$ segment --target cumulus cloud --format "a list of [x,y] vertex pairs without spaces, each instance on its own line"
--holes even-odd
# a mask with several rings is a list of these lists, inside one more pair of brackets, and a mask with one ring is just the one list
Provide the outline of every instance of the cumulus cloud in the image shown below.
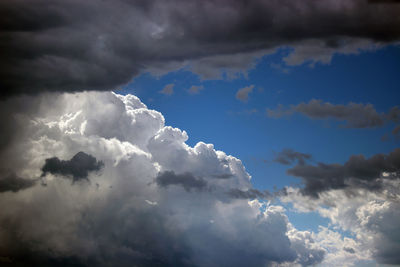
[[74,183],[75,182],[84,179],[88,179],[89,172],[98,171],[103,167],[103,163],[100,161],[98,161],[92,156],[81,151],[76,154],[69,160],[61,160],[57,157],[47,158],[43,167],[42,168],[42,177],[49,173],[56,175],[71,176]]
[[236,99],[237,99],[243,102],[247,102],[249,98],[249,94],[252,93],[254,86],[255,85],[251,85],[246,87],[245,87],[238,90],[236,94]]
[[253,66],[256,59],[282,46],[291,46],[295,50],[284,59],[287,65],[296,65],[305,62],[329,62],[334,53],[348,54],[398,41],[400,36],[398,15],[399,5],[371,4],[367,0],[291,1],[264,1],[258,0],[246,1],[240,0],[226,1],[197,0],[193,1],[175,0],[166,2],[161,0],[141,1],[105,1],[49,0],[42,0],[33,5],[29,0],[7,1],[0,3],[0,13],[2,29],[0,75],[1,97],[22,93],[36,93],[40,91],[64,91],[107,90],[127,83],[137,74],[150,70],[160,73],[186,66],[204,78],[216,78],[223,72],[228,78],[240,73],[244,74]]
[[384,189],[382,186],[384,180],[398,180],[400,171],[400,149],[396,149],[385,156],[385,154],[376,154],[369,158],[362,155],[353,155],[343,164],[334,164],[318,163],[317,165],[303,164],[300,163],[293,167],[287,170],[288,174],[301,178],[304,184],[303,193],[317,198],[321,192],[328,191],[332,189],[348,189],[350,193],[353,189],[364,188],[373,191],[379,191]]
[[[252,192],[250,177],[240,160],[215,149],[213,145],[200,142],[193,147],[186,145],[188,137],[185,131],[164,125],[165,120],[161,113],[148,109],[136,96],[89,92],[76,94],[49,94],[32,97],[25,96],[4,101],[3,117],[16,118],[7,122],[15,135],[0,150],[0,168],[8,167],[16,176],[31,179],[46,174],[41,178],[46,185],[33,184],[26,190],[0,194],[0,256],[16,266],[248,266],[262,266],[276,264],[308,264],[320,262],[324,253],[321,248],[314,246],[309,238],[301,239],[289,222],[284,209],[271,203],[232,197],[229,193],[234,190]],[[58,179],[58,175],[69,176],[77,180],[91,176],[101,165],[103,170],[95,176],[96,183],[77,183],[72,185],[69,179]]]
[[[397,226],[400,222],[399,203],[399,180],[394,181],[390,180],[384,183],[385,190],[378,192],[374,192],[364,189],[359,189],[357,195],[349,196],[345,189],[333,189],[323,192],[318,199],[302,194],[299,189],[291,188],[287,188],[287,195],[281,196],[281,200],[292,204],[295,210],[299,212],[305,212],[316,211],[321,216],[330,220],[330,227],[320,227],[320,231],[313,235],[313,241],[325,249],[327,253],[324,262],[324,266],[353,266],[354,263],[372,259],[376,260],[378,263],[398,265],[400,262],[400,258],[397,252],[400,245],[399,230]],[[351,235],[342,235],[336,229],[349,233]]]
[[[388,116],[377,112],[372,104],[365,104],[349,103],[346,105],[337,105],[322,101],[322,100],[313,99],[306,103],[301,103],[297,105],[293,105],[289,107],[285,107],[281,105],[276,109],[267,109],[267,116],[274,118],[278,118],[291,115],[295,113],[299,113],[313,119],[332,119],[346,122],[345,127],[354,128],[369,128],[381,126],[384,124]],[[394,120],[394,115],[392,110],[389,114],[392,120]]]

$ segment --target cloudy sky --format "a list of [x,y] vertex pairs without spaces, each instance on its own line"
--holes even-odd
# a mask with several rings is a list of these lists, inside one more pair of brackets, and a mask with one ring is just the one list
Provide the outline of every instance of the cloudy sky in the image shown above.
[[105,0],[2,0],[0,6],[0,266],[86,267],[91,266],[219,266],[291,267],[314,266],[400,266],[400,3],[394,0]]

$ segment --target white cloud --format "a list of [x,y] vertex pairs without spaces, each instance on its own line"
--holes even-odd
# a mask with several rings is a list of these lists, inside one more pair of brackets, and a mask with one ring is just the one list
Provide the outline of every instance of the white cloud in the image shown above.
[[[1,167],[6,166],[24,179],[36,179],[42,175],[41,169],[47,158],[57,157],[61,160],[68,160],[80,150],[103,162],[104,166],[100,173],[89,173],[88,179],[73,183],[57,174],[47,174],[42,179],[46,187],[39,184],[19,191],[0,193],[0,255],[12,259],[17,264],[62,265],[64,261],[90,266],[133,266],[185,266],[193,264],[197,266],[260,266],[272,263],[300,263],[310,259],[310,255],[320,255],[321,250],[312,244],[311,236],[299,241],[295,230],[288,221],[282,207],[243,199],[233,199],[227,193],[232,189],[246,190],[251,188],[250,177],[240,160],[215,149],[213,145],[200,142],[192,148],[186,144],[188,136],[185,131],[164,125],[165,120],[161,113],[149,109],[136,97],[131,95],[123,96],[110,93],[82,93],[78,94],[57,94],[11,99],[6,102],[3,116],[19,118],[9,122],[7,129],[14,129],[15,135],[0,151]],[[179,183],[174,183],[170,186],[160,186],[156,180],[157,175],[167,172],[179,175]],[[190,174],[191,179],[202,182],[201,190],[186,190],[182,185],[186,174]],[[321,260],[315,257],[314,262]]]
[[[341,266],[345,263],[352,267],[351,264],[363,260],[375,260],[380,263],[389,264],[398,264],[400,261],[398,254],[400,247],[400,233],[398,226],[400,222],[399,187],[399,181],[385,181],[383,192],[373,192],[363,189],[358,190],[356,195],[350,195],[344,189],[340,190],[332,190],[322,193],[318,199],[308,197],[301,194],[299,189],[288,188],[288,195],[281,197],[282,202],[292,203],[294,208],[299,212],[317,211],[321,216],[330,219],[332,229],[321,227],[319,232],[314,236],[314,240],[322,247],[326,248],[328,252],[323,264],[325,266]],[[352,237],[341,234],[334,229],[344,232],[351,233]]]

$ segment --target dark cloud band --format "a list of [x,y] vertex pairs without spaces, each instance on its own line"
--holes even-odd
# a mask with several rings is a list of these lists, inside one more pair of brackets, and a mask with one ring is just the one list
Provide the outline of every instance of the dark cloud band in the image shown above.
[[191,191],[192,189],[201,190],[205,188],[207,184],[208,183],[204,180],[200,178],[195,177],[194,175],[190,173],[176,174],[172,171],[165,171],[160,173],[159,173],[156,179],[157,184],[162,187],[166,187],[172,185],[177,185],[181,186],[187,191]]
[[18,192],[18,191],[26,189],[35,185],[36,184],[36,180],[22,178],[18,176],[14,173],[8,173],[0,178],[0,193],[7,192]]
[[[367,0],[289,1],[236,0],[232,1],[192,0],[108,1],[92,0],[83,2],[75,0],[42,0],[33,2],[25,0],[8,0],[0,2],[0,55],[2,59],[0,63],[0,85],[2,97],[22,93],[35,93],[43,91],[63,91],[110,90],[126,83],[137,74],[148,69],[168,70],[177,66],[184,61],[206,59],[206,61],[193,62],[193,71],[200,71],[203,76],[213,76],[209,71],[234,65],[237,70],[249,65],[248,57],[242,58],[244,54],[265,53],[283,45],[300,45],[304,51],[308,41],[317,41],[318,46],[332,52],[356,45],[354,40],[364,40],[377,44],[388,43],[399,40],[400,36],[399,6],[370,4]],[[235,61],[219,57],[235,55]],[[298,62],[299,56],[291,59],[289,63]]]
[[302,190],[303,193],[310,196],[317,197],[322,192],[334,189],[345,189],[350,190],[360,188],[367,189],[373,191],[379,191],[383,189],[382,184],[383,180],[391,180],[400,178],[400,149],[396,149],[388,154],[377,154],[367,159],[362,155],[353,155],[343,164],[332,164],[318,163],[317,165],[299,164],[287,170],[287,174],[294,176],[299,177],[303,180],[305,186]]
[[280,105],[277,109],[267,109],[267,116],[274,118],[279,118],[285,116],[293,115],[295,113],[299,113],[311,119],[332,119],[346,122],[345,127],[352,128],[372,128],[381,126],[388,122],[399,122],[400,112],[397,106],[393,107],[387,114],[379,113],[372,104],[350,103],[346,105],[338,104],[334,104],[317,99],[313,99],[306,103],[302,103],[288,107]]

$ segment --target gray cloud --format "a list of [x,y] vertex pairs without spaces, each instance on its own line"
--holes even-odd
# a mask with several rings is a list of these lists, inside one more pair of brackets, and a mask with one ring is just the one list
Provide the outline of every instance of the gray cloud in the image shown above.
[[36,93],[42,91],[63,91],[108,90],[127,83],[136,75],[150,69],[169,70],[185,64],[204,77],[214,77],[217,70],[225,69],[228,76],[231,62],[236,73],[252,66],[254,61],[237,55],[258,55],[256,59],[280,46],[293,46],[296,50],[285,60],[289,65],[300,64],[306,60],[327,62],[333,53],[357,53],[358,49],[373,44],[378,45],[400,40],[400,27],[398,17],[399,5],[371,4],[364,0],[294,1],[287,0],[281,1],[241,0],[227,1],[197,0],[188,2],[183,0],[164,1],[160,0],[140,1],[103,1],[93,0],[84,2],[75,0],[40,0],[33,5],[29,0],[1,1],[0,8],[1,39],[0,44],[0,83],[2,97],[22,93]]
[[192,94],[197,94],[202,90],[204,89],[204,86],[200,85],[199,86],[195,85],[192,85],[188,90],[189,93]]
[[399,136],[400,134],[400,125],[396,126],[392,131],[392,134],[395,136]]
[[255,189],[252,188],[247,190],[233,189],[230,191],[228,193],[229,196],[234,198],[243,199],[272,199],[274,195],[267,191],[262,191]]
[[400,122],[400,107],[398,106],[394,106],[396,107],[392,107],[389,112],[387,116],[388,119],[396,123]]
[[349,247],[344,247],[343,250],[349,253],[354,254],[355,252],[355,250],[353,248]]
[[212,175],[212,177],[220,179],[228,179],[234,177],[234,175],[229,173],[224,173],[226,174],[218,174]]
[[251,85],[246,87],[245,87],[238,90],[236,94],[236,99],[237,99],[243,102],[247,102],[249,97],[249,94],[252,93],[254,86],[255,85]]
[[36,180],[22,178],[18,176],[14,173],[10,173],[3,172],[0,177],[0,193],[11,191],[12,192],[17,192],[31,187],[35,185],[36,184]]
[[279,197],[281,197],[287,195],[287,190],[288,189],[284,188],[271,192],[268,190],[259,190],[254,188],[246,189],[248,190],[243,190],[235,188],[227,192],[227,195],[231,197],[231,198],[242,199],[248,199],[250,200],[255,199],[274,200]]
[[188,172],[181,174],[177,174],[176,175],[174,171],[166,171],[159,173],[156,178],[156,181],[159,186],[166,187],[170,185],[178,185],[183,187],[186,191],[190,191],[193,189],[200,190],[204,189],[207,185],[207,182],[201,178],[197,178],[192,174]]
[[313,157],[309,154],[303,153],[295,151],[291,149],[284,149],[284,150],[280,152],[275,155],[274,161],[285,165],[289,165],[294,163],[297,161],[300,165],[304,165],[306,160],[309,160]]
[[158,92],[165,95],[172,95],[174,93],[174,89],[173,89],[175,85],[173,84],[168,84],[160,91]]
[[388,154],[377,154],[367,159],[362,155],[353,155],[343,164],[332,164],[318,163],[317,165],[299,164],[287,170],[288,174],[301,178],[304,183],[303,193],[314,197],[318,197],[319,193],[334,189],[344,189],[363,188],[374,191],[378,191],[382,189],[382,181],[387,180],[400,179],[400,149],[396,149]]
[[345,127],[354,128],[369,128],[381,126],[388,121],[395,121],[398,115],[397,112],[398,107],[393,107],[388,114],[378,113],[372,104],[366,104],[350,103],[346,105],[337,105],[322,101],[322,100],[313,99],[306,103],[301,103],[297,105],[293,105],[289,107],[285,107],[281,105],[276,109],[267,109],[267,116],[274,118],[278,118],[291,115],[295,113],[299,113],[313,119],[333,119],[346,122]]
[[69,160],[61,160],[57,157],[47,158],[44,165],[42,168],[43,176],[49,173],[56,175],[71,176],[74,183],[75,182],[84,179],[88,179],[89,172],[95,171],[99,171],[104,165],[102,161],[98,161],[92,156],[81,151],[76,154]]

